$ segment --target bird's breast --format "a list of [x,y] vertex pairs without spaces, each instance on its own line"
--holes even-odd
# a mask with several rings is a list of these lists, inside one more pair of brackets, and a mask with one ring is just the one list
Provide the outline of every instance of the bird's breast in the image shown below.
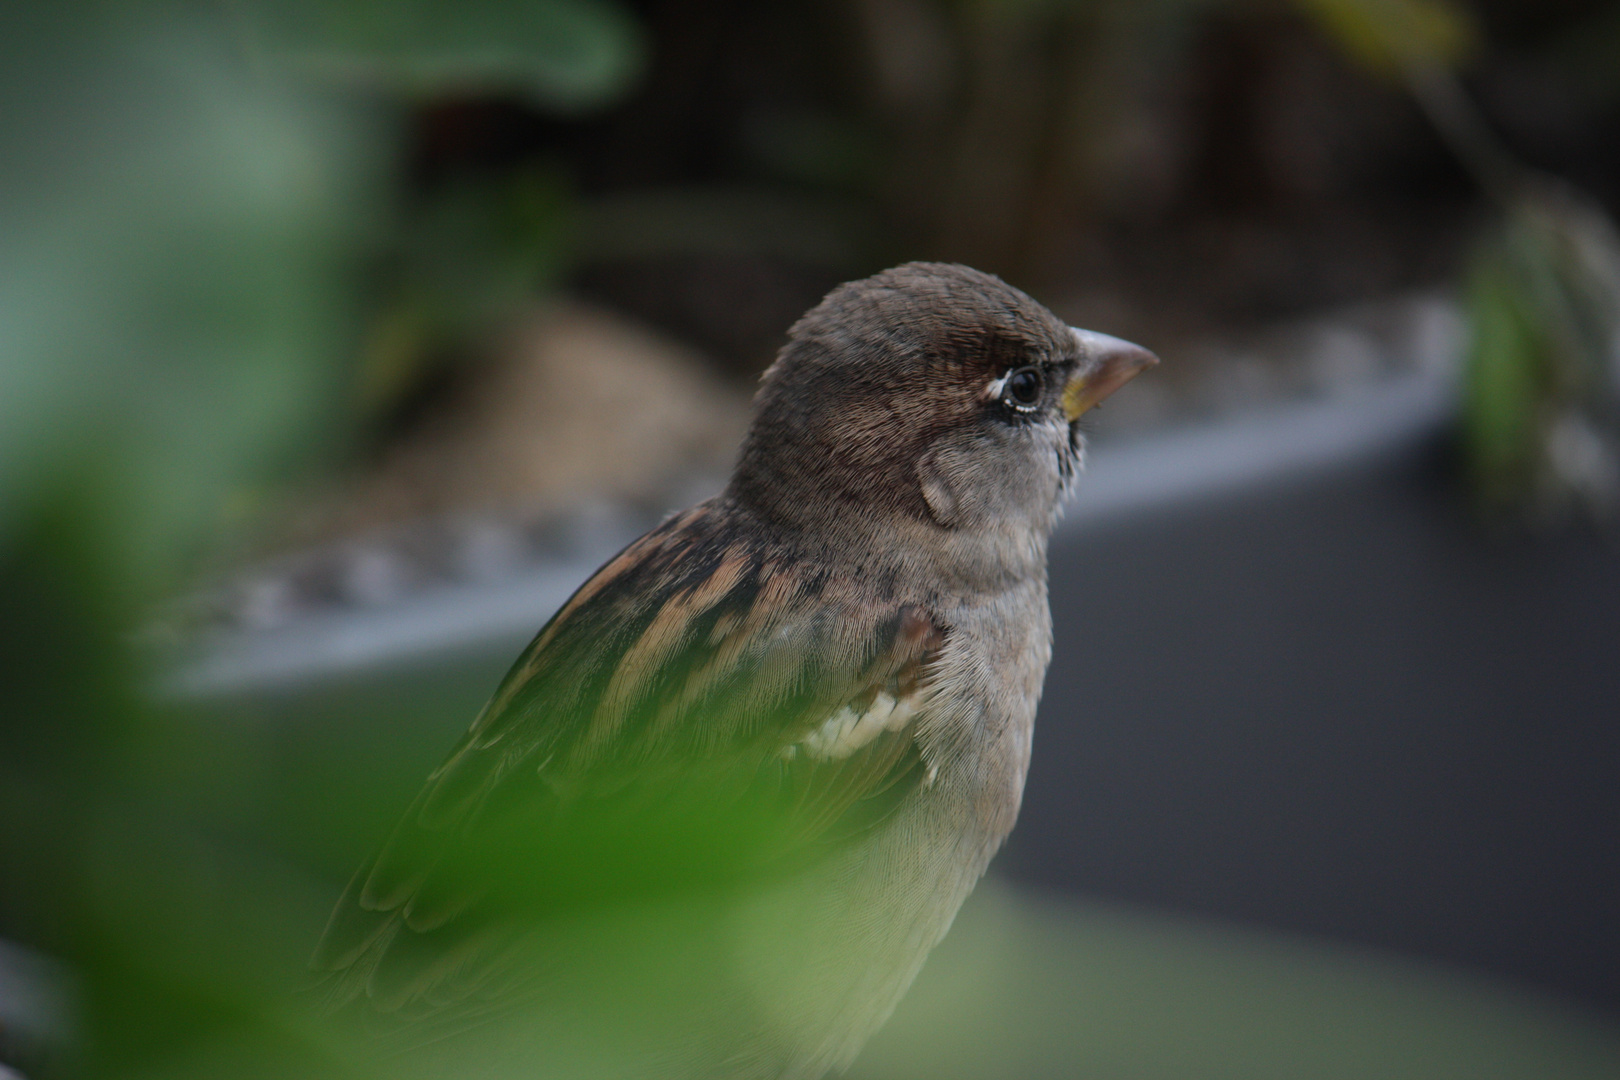
[[948,643],[930,677],[931,702],[918,727],[925,757],[939,774],[932,795],[968,842],[987,843],[992,854],[1015,821],[1029,764],[1035,715],[1051,653],[1051,622],[1044,577],[964,604],[946,614]]
[[928,677],[928,693],[915,721],[931,777],[900,803],[893,816],[806,881],[783,889],[755,908],[748,923],[757,934],[741,952],[752,957],[769,954],[756,943],[781,935],[792,961],[773,969],[796,973],[784,988],[770,972],[760,975],[785,1027],[794,1030],[804,1076],[829,1066],[846,1066],[865,1039],[884,1022],[954,918],[1015,822],[1028,766],[1034,715],[1050,650],[1050,623],[1044,581],[1035,581],[1005,593],[938,612],[948,627],[945,648]]

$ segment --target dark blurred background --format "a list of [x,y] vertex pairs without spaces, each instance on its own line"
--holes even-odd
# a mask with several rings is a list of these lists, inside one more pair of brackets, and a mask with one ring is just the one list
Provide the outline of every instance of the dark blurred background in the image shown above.
[[[361,1075],[288,1001],[332,899],[482,702],[521,643],[595,563],[662,514],[717,489],[747,418],[748,393],[795,319],[833,285],[908,259],[959,260],[1002,275],[1075,323],[1142,342],[1165,360],[1095,421],[1096,471],[1053,549],[1057,646],[1024,816],[987,900],[867,1074],[1609,1076],[1620,1056],[1620,557],[1620,240],[1620,7],[1611,0],[841,0],[831,3],[290,0],[21,3],[0,15],[0,753],[0,1059],[33,1075]],[[972,1027],[951,974],[1041,1004],[1002,1018],[1077,1034],[1000,1071],[916,1049]],[[997,969],[974,948],[1043,941]]]

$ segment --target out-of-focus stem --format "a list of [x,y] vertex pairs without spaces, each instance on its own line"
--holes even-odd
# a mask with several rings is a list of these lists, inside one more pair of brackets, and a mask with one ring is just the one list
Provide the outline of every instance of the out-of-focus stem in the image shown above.
[[1448,147],[1489,196],[1505,208],[1515,207],[1526,194],[1542,185],[1535,173],[1515,158],[1487,123],[1453,71],[1430,59],[1409,57],[1404,65],[1405,79],[1417,103]]

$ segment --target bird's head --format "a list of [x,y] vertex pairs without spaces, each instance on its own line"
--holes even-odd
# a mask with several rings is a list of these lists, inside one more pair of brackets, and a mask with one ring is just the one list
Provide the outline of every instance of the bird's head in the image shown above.
[[1071,328],[1030,297],[990,275],[957,264],[911,263],[836,288],[791,328],[788,342],[764,377],[731,490],[731,495],[777,522],[812,528],[850,518],[890,525],[918,523],[945,531],[1024,530],[1046,535],[1080,465],[1083,443],[1078,424],[1080,416],[1157,359],[1147,350],[1112,337]]

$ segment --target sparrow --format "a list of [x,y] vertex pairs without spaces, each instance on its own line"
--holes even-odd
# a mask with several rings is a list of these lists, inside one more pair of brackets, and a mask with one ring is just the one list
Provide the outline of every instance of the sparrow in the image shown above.
[[1034,717],[1052,650],[1046,567],[1048,539],[1083,463],[1079,417],[1157,359],[1128,341],[1072,328],[1001,279],[957,264],[911,263],[836,288],[796,323],[758,389],[752,421],[727,488],[641,536],[589,578],[540,631],[377,854],[353,876],[313,958],[326,1009],[358,1020],[393,1056],[395,1075],[516,1075],[811,1080],[848,1065],[904,994],[1015,823],[1030,759]]

